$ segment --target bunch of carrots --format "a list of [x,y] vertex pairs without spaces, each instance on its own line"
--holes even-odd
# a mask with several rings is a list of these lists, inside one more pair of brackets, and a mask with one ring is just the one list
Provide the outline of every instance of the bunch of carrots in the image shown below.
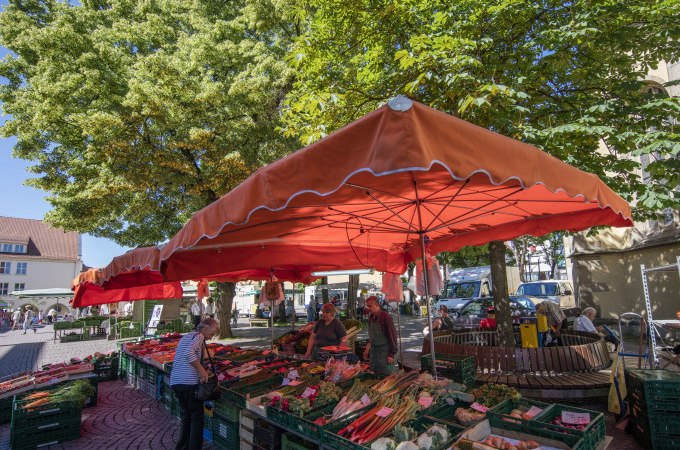
[[[413,418],[420,407],[413,397],[409,395],[402,396],[396,395],[392,395],[383,399],[374,407],[359,417],[342,429],[338,431],[338,435],[343,436],[351,441],[362,445],[371,442],[376,439],[391,431],[396,425]],[[384,417],[377,415],[378,412],[385,407],[393,410]]]
[[79,380],[53,391],[39,391],[24,397],[25,403],[21,407],[27,411],[32,411],[41,406],[46,404],[60,402],[67,402],[78,408],[82,408],[90,397],[95,394],[95,389],[87,380]]

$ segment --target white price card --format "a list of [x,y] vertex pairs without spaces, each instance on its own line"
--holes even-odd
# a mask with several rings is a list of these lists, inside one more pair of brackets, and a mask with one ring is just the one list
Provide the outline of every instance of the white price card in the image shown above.
[[376,416],[382,417],[384,418],[390,415],[393,411],[393,408],[383,407],[378,411],[376,412]]
[[361,402],[364,406],[368,406],[371,402],[370,397],[366,394],[364,394],[361,398],[360,400]]
[[527,416],[531,418],[533,418],[543,412],[543,409],[540,408],[536,406],[532,406],[525,414]]
[[591,422],[590,413],[580,413],[568,411],[562,411],[562,422],[566,424],[575,425],[581,425],[588,424]]
[[427,408],[431,405],[433,401],[433,397],[429,396],[421,396],[423,397],[419,397],[418,402],[423,408]]
[[475,411],[483,412],[483,413],[487,412],[489,408],[476,402],[470,405],[471,408],[477,410]]
[[315,394],[316,393],[316,389],[309,387],[307,387],[300,397],[305,398],[307,398]]
[[292,380],[297,379],[299,376],[298,371],[294,369],[289,372],[288,377],[289,378]]
[[291,380],[288,378],[284,378],[282,381],[281,386],[286,386],[290,384]]

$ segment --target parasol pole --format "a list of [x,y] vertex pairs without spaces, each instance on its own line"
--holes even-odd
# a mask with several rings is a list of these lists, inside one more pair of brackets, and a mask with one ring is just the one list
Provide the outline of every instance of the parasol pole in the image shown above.
[[428,269],[426,256],[425,233],[423,229],[421,208],[420,210],[421,201],[419,198],[416,179],[413,178],[414,191],[416,199],[416,209],[418,216],[419,225],[418,229],[423,265],[424,285],[427,311],[427,315],[429,330],[429,335],[432,369],[432,374],[435,380],[437,376],[436,369],[436,365],[432,318],[431,313],[428,277]]
[[399,340],[399,359],[403,367],[403,355],[402,351],[403,347],[402,344],[401,327],[401,323],[400,318],[401,314],[400,309],[400,302],[397,302],[397,316],[398,320]]
[[271,331],[271,342],[272,350],[274,347],[274,330],[273,326],[274,322],[274,300],[270,299],[271,306],[270,309],[270,321],[271,327],[270,325]]

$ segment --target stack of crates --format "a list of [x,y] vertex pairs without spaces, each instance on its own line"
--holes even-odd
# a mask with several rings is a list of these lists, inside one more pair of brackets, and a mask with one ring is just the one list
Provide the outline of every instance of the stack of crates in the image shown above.
[[235,420],[231,420],[220,415],[216,408],[213,409],[212,426],[212,433],[213,445],[222,450],[239,450],[239,440],[240,428],[238,415]]
[[636,369],[628,369],[626,373],[626,383],[633,433],[641,444],[647,448],[654,450],[680,449],[680,429],[677,425],[680,420],[680,374],[661,369],[656,370]]
[[118,379],[118,375],[119,369],[118,367],[119,357],[117,353],[114,353],[108,357],[99,360],[94,363],[95,373],[98,377],[99,381],[105,381]]
[[242,410],[240,414],[240,425],[239,429],[240,443],[240,450],[251,450],[256,448],[254,444],[254,436],[255,422],[258,417],[251,412],[246,410]]
[[[476,370],[475,358],[472,356],[449,354],[436,354],[436,370],[438,375],[448,378],[456,382],[461,383],[467,386],[474,386],[475,382]],[[421,370],[432,372],[432,358],[430,354],[421,356]]]
[[133,387],[136,387],[137,379],[137,365],[138,363],[136,359],[126,353],[122,353],[121,358],[120,370],[121,372],[121,378],[126,381],[127,384]]
[[168,375],[163,377],[164,383],[163,381],[160,387],[161,400],[166,409],[175,417],[180,418],[180,407],[179,402],[174,392],[170,387],[169,383],[169,379]]
[[258,419],[255,421],[254,434],[253,432],[255,446],[260,449],[267,450],[281,450],[283,430],[272,423],[262,419]]
[[80,435],[81,419],[81,410],[67,402],[49,403],[26,410],[24,406],[32,400],[15,400],[12,407],[12,413],[10,435],[10,447],[15,450],[31,449],[50,444],[78,439]]

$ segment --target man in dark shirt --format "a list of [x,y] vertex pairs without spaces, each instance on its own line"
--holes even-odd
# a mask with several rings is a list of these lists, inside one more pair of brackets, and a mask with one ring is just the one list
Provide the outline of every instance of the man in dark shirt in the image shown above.
[[371,296],[366,301],[366,308],[369,314],[368,322],[369,328],[369,341],[364,352],[364,359],[369,359],[370,365],[370,369],[376,374],[380,376],[388,375],[397,369],[394,365],[394,356],[397,351],[397,345],[396,332],[392,318],[389,314],[381,309],[377,297]]

